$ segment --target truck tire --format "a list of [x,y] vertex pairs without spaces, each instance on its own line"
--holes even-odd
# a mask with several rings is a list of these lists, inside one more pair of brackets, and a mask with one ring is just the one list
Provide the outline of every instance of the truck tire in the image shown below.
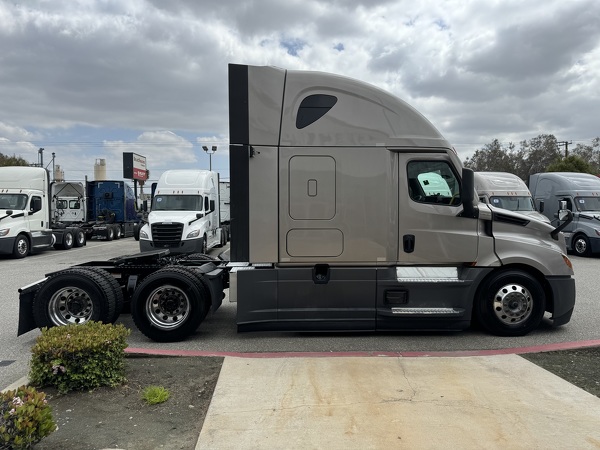
[[115,231],[112,225],[106,225],[106,238],[108,241],[112,241],[113,240],[115,235]]
[[191,269],[181,267],[169,266],[155,272],[144,279],[134,293],[131,304],[131,312],[133,320],[138,329],[147,337],[158,342],[170,342],[181,341],[190,335],[198,328],[208,309],[209,296],[204,286],[195,275],[191,273]]
[[78,267],[73,267],[54,274],[47,279],[35,295],[33,303],[33,316],[38,327],[49,327],[73,324],[82,324],[88,321],[97,321],[108,323],[114,318],[116,305],[114,292],[111,283],[103,276],[88,268]]
[[67,250],[71,249],[74,245],[74,237],[72,232],[70,231],[66,231],[63,235],[62,243],[54,245],[54,248],[63,250]]
[[117,280],[107,271],[99,267],[87,266],[81,268],[91,272],[92,272],[105,279],[107,283],[111,286],[113,299],[110,299],[109,302],[114,302],[115,306],[114,310],[114,314],[112,318],[108,318],[110,323],[114,323],[118,318],[123,310],[124,306],[124,297],[123,290],[121,286]]
[[572,238],[572,248],[574,252],[577,256],[589,256],[591,253],[590,243],[588,237],[583,234],[578,234]]
[[29,243],[28,237],[22,234],[16,237],[16,239],[14,244],[12,256],[17,259],[25,258],[29,253],[30,248]]
[[133,236],[136,241],[139,241],[140,237],[140,231],[141,227],[140,224],[135,224],[133,228]]
[[74,247],[82,247],[82,246],[86,245],[86,233],[81,229],[77,229],[74,233]]
[[476,320],[484,329],[493,334],[501,336],[523,336],[538,327],[544,315],[546,303],[546,296],[543,288],[539,281],[529,274],[519,270],[506,270],[494,274],[483,283],[474,302],[474,312]]

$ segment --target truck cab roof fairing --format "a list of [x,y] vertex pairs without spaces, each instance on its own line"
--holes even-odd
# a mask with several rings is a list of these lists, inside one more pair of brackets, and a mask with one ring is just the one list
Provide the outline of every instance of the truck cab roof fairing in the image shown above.
[[[376,146],[426,148],[452,148],[434,126],[422,115],[407,103],[381,89],[367,83],[342,76],[321,72],[289,70],[266,66],[250,66],[229,64],[230,144],[239,144],[273,146]],[[307,124],[301,117],[306,111],[304,101],[311,96],[330,99],[321,116]]]

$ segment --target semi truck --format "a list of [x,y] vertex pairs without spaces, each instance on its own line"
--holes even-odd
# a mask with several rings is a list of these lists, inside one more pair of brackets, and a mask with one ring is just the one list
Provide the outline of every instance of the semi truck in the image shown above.
[[66,250],[86,244],[85,232],[81,227],[69,224],[55,223],[51,217],[51,202],[49,174],[46,169],[39,167],[31,167],[12,166],[8,167],[0,167],[0,254],[9,255],[15,258],[23,258],[30,254],[53,247]]
[[537,211],[531,194],[526,184],[521,178],[514,174],[506,172],[475,172],[475,187],[480,201],[497,207],[517,212],[534,219],[550,223],[550,220],[544,215]]
[[61,223],[82,228],[86,234],[86,239],[96,238],[110,240],[133,236],[135,228],[140,221],[136,208],[134,191],[125,181],[109,180],[97,180],[82,182],[51,182],[51,216],[54,223]]
[[564,230],[567,250],[579,256],[588,256],[600,253],[600,178],[592,174],[568,172],[550,172],[530,175],[529,182],[529,188],[540,211],[555,225],[559,220],[558,216],[562,201],[566,203],[567,207],[573,214],[573,221]]
[[220,180],[219,185],[220,211],[221,228],[225,234],[226,242],[230,242],[230,221],[231,217],[230,208],[230,181],[226,180]]
[[[576,295],[574,275],[561,231],[573,217],[566,209],[559,212],[561,223],[557,227],[478,202],[472,170],[463,167],[453,147],[423,115],[399,98],[364,82],[328,73],[229,64],[229,96],[231,203],[231,238],[229,250],[215,260],[202,253],[171,254],[169,249],[152,250],[105,261],[96,261],[49,273],[45,278],[20,289],[19,335],[35,328],[96,320],[113,321],[123,303],[129,303],[133,321],[142,334],[155,341],[178,341],[192,335],[206,317],[220,308],[227,289],[229,301],[237,303],[237,331],[333,331],[464,330],[473,323],[498,336],[521,336],[538,327],[545,316],[556,327],[570,322]],[[445,181],[444,190],[429,191],[422,175],[435,173]]]
[[148,215],[147,223],[142,226],[139,233],[139,243],[141,252],[159,249],[169,249],[171,254],[184,253],[205,253],[210,249],[218,246],[222,246],[228,241],[225,232],[221,226],[219,193],[220,187],[218,172],[202,170],[168,170],[162,173],[154,189],[151,211]]

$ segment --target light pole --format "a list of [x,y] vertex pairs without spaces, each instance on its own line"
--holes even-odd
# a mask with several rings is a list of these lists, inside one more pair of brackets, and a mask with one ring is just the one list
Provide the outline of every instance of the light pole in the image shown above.
[[218,147],[213,145],[210,151],[209,150],[207,146],[202,146],[203,150],[209,155],[209,170],[212,171],[212,154],[216,152]]

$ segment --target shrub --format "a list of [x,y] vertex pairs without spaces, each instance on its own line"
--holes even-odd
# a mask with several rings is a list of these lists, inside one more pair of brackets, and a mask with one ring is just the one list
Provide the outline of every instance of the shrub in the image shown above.
[[34,387],[21,386],[19,388],[1,393],[0,402],[0,449],[27,449],[57,429],[52,417],[51,408],[47,403],[45,393],[36,391]]
[[42,329],[42,334],[37,338],[36,343],[32,348],[32,358],[29,376],[31,384],[38,387],[49,386],[56,386],[60,393],[65,393],[72,390],[85,390],[94,389],[101,386],[115,386],[125,382],[125,358],[124,350],[127,346],[126,337],[132,332],[122,325],[105,324],[98,322],[91,321],[81,325],[71,325]]
[[165,388],[161,386],[148,386],[143,390],[142,397],[149,405],[153,405],[167,401],[170,396],[169,391]]

